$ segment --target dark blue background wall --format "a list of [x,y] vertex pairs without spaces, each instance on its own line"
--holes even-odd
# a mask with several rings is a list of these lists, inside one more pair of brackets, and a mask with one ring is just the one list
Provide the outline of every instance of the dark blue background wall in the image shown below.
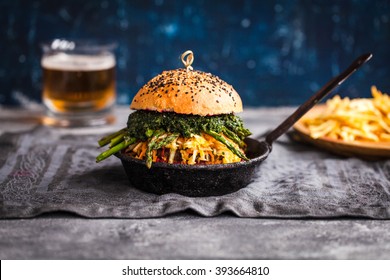
[[195,54],[194,68],[214,73],[233,85],[240,94],[246,106],[296,105],[302,102],[331,77],[335,75],[361,53],[370,52],[374,54],[374,59],[340,88],[343,95],[355,96],[370,96],[370,86],[374,84],[387,93],[390,88],[390,1],[382,0],[328,1],[323,0],[267,1],[244,0],[216,1],[184,1],[150,0],[128,1],[121,0],[53,1],[10,1],[0,0],[0,51],[0,104],[16,104],[40,101],[41,80],[39,43],[45,40],[58,37],[73,38],[97,38],[112,39],[119,44],[116,54],[118,63],[117,72],[118,104],[128,104],[139,88],[152,77],[163,70],[182,67],[179,57],[184,50],[191,49]]

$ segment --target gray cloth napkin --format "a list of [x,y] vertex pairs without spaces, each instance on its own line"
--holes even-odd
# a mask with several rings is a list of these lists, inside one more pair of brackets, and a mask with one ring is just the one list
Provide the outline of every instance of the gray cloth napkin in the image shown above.
[[24,218],[54,211],[65,211],[92,218],[110,217],[123,218],[137,218],[158,217],[187,210],[191,210],[203,216],[215,216],[228,211],[240,217],[320,218],[331,217],[368,217],[378,219],[390,219],[390,160],[368,162],[353,158],[341,158],[308,146],[290,141],[285,135],[275,143],[271,155],[262,163],[253,182],[238,192],[218,197],[191,198],[175,194],[157,195],[143,192],[129,186],[126,176],[119,160],[113,157],[99,164],[95,164],[95,158],[98,153],[96,142],[100,135],[73,135],[44,127],[38,127],[30,131],[17,133],[6,133],[0,136],[0,218]]

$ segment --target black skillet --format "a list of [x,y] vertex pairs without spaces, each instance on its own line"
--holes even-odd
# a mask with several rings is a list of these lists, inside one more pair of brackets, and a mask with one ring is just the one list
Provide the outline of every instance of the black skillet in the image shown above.
[[316,93],[275,129],[268,134],[262,141],[250,138],[245,139],[247,146],[247,155],[250,160],[237,163],[227,164],[205,165],[190,165],[159,163],[153,163],[151,169],[147,168],[144,161],[133,158],[120,152],[115,154],[122,162],[123,166],[128,177],[131,186],[149,192],[157,194],[176,193],[188,196],[215,196],[222,195],[234,192],[248,185],[251,181],[256,170],[262,161],[266,160],[272,149],[272,143],[289,129],[297,121],[316,104],[344,81],[361,66],[371,58],[373,54],[364,54],[355,60],[346,70],[336,77],[331,80]]

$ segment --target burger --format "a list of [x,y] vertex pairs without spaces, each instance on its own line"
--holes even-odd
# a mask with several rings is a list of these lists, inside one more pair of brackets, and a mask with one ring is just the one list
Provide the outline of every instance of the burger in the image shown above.
[[[245,128],[240,117],[235,115],[243,110],[241,98],[233,87],[215,75],[192,69],[193,54],[190,50],[182,55],[182,60],[186,67],[163,72],[152,79],[141,88],[133,99],[130,108],[136,110],[128,116],[127,127],[103,138],[98,142],[101,147],[109,144],[109,149],[98,155],[95,161],[99,162],[116,153],[120,152],[137,159],[144,161],[147,167],[151,168],[154,162],[163,162],[169,164],[200,165],[233,163],[247,160],[245,138],[251,134],[249,130]],[[188,55],[185,61],[184,55]]]

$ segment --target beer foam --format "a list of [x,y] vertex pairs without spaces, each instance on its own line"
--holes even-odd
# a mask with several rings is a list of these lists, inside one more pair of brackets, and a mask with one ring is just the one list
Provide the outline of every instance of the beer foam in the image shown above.
[[42,67],[46,69],[58,70],[73,71],[96,71],[105,70],[114,67],[116,63],[114,55],[110,54],[106,54],[98,56],[84,55],[69,54],[61,53],[57,54],[43,57],[41,63]]

